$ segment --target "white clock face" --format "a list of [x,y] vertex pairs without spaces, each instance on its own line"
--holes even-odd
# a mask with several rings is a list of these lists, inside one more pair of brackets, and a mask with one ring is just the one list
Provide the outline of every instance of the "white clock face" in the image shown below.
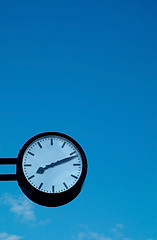
[[82,171],[82,161],[81,154],[73,143],[65,138],[58,136],[51,135],[43,137],[37,139],[33,142],[29,146],[26,150],[23,156],[23,160],[22,164],[23,172],[28,182],[34,187],[40,191],[48,193],[58,193],[66,191],[75,185],[79,179],[81,175]]

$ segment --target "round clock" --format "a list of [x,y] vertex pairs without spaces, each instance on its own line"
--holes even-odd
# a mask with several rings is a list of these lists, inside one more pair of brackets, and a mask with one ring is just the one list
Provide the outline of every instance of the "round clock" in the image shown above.
[[22,190],[28,198],[37,203],[44,206],[60,206],[65,204],[73,200],[80,192],[87,173],[87,160],[84,152],[80,145],[72,138],[64,134],[56,132],[48,132],[46,133],[42,133],[35,136],[28,140],[19,152],[17,164],[17,175],[18,183]]

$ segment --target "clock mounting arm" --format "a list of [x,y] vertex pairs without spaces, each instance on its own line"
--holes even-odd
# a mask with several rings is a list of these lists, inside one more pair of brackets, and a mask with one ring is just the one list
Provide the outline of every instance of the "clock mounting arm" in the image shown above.
[[[0,165],[17,165],[17,162],[18,158],[0,158]],[[17,180],[17,174],[0,174],[0,181],[12,181]]]

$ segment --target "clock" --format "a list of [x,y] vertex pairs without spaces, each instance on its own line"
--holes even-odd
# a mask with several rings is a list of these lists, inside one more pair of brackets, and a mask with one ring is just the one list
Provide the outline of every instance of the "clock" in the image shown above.
[[72,138],[62,133],[56,132],[45,132],[37,135],[28,140],[24,145],[20,151],[18,156],[17,163],[17,180],[20,187],[26,196],[36,203],[44,206],[53,207],[60,206],[65,204],[73,200],[80,192],[86,176],[87,172],[87,161],[86,156],[81,146]]

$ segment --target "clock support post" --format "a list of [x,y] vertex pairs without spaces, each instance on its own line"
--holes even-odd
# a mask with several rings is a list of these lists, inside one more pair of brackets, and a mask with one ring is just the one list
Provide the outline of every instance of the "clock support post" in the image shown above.
[[[17,158],[0,158],[0,165],[17,165]],[[17,180],[17,174],[0,174],[0,181],[12,181]]]

